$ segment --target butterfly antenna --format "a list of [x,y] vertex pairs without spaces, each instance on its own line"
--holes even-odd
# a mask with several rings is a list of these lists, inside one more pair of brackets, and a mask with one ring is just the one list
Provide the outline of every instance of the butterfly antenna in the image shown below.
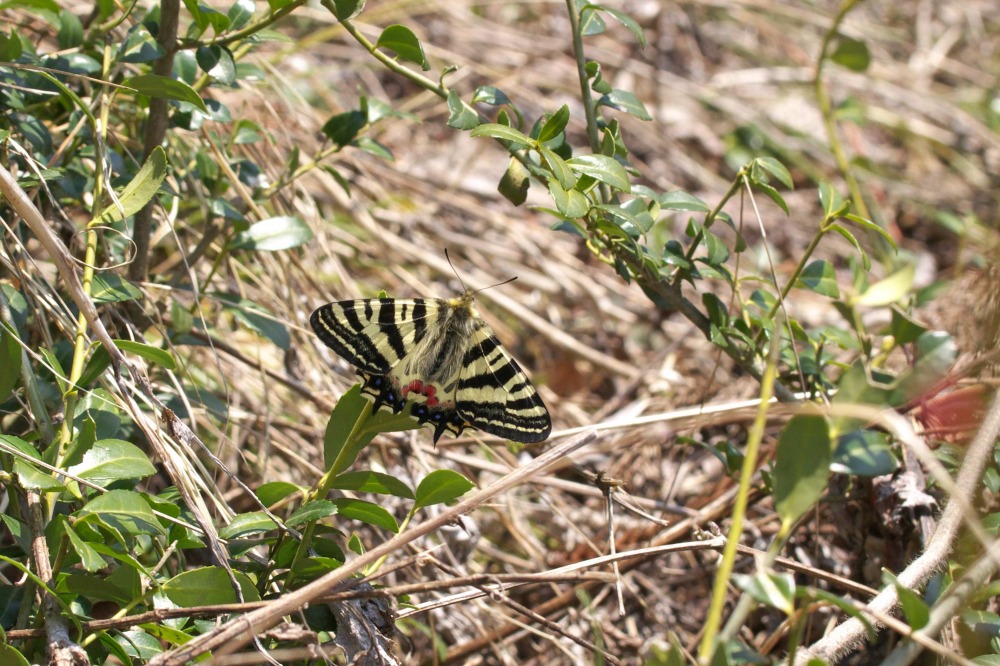
[[468,290],[463,281],[457,270],[454,266],[450,258],[447,247],[444,250],[445,255],[450,267],[462,286],[463,292],[467,292]]
[[[449,265],[459,281],[464,291],[468,291],[468,290],[457,270],[454,266],[450,258],[447,247],[444,252]],[[485,290],[507,284],[517,279],[517,276],[513,277],[495,284],[480,288],[469,293],[473,295]]]

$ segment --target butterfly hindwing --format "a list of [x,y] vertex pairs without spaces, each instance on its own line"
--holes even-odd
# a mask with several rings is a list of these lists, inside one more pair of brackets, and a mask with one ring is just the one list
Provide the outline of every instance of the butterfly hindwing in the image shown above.
[[551,421],[548,412],[536,390],[516,361],[505,349],[485,322],[473,335],[463,361],[463,368],[456,392],[456,412],[473,426],[488,433],[524,443],[543,441],[551,433]]
[[374,400],[373,410],[385,407],[399,413],[408,402],[412,416],[434,427],[434,442],[446,431],[458,435],[468,426],[524,443],[542,441],[552,431],[549,414],[530,381],[472,306],[472,295],[468,292],[455,299],[365,299],[330,303],[313,312],[310,323],[322,341],[356,367],[364,383],[362,392]]

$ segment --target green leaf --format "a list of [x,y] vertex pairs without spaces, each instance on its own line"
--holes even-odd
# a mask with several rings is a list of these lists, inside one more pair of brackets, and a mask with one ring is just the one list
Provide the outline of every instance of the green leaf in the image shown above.
[[92,299],[95,304],[131,301],[142,299],[141,291],[124,278],[114,273],[108,272],[94,275],[91,289]]
[[884,585],[892,584],[896,589],[900,604],[911,630],[918,630],[924,627],[929,621],[929,608],[926,602],[912,590],[900,585],[897,578],[887,570],[883,569],[882,576]]
[[707,213],[712,209],[706,203],[699,198],[684,191],[678,190],[661,194],[656,198],[662,209],[691,211]]
[[868,430],[854,430],[841,436],[838,440],[830,467],[832,472],[869,477],[889,474],[898,468],[899,464],[884,434]]
[[770,185],[762,182],[756,182],[754,187],[767,196],[784,211],[787,216],[789,213],[789,208],[787,203],[776,189]]
[[383,30],[376,43],[376,47],[388,49],[395,52],[400,58],[420,65],[423,70],[429,70],[430,66],[419,40],[410,29],[402,25],[396,24],[389,26]]
[[890,333],[897,344],[908,344],[915,341],[923,334],[927,332],[927,329],[912,319],[905,313],[897,307],[893,306],[891,310],[892,314],[892,318],[890,326]]
[[473,488],[474,484],[459,473],[447,469],[430,472],[419,484],[416,493],[416,499],[413,510],[452,501],[463,495]]
[[869,67],[871,58],[867,43],[841,35],[838,38],[836,46],[829,58],[834,62],[854,72],[863,72]]
[[908,293],[912,287],[915,274],[915,264],[909,264],[892,275],[872,285],[863,293],[854,299],[853,304],[857,306],[875,307],[887,305],[898,302]]
[[283,481],[267,482],[256,489],[255,493],[263,505],[269,507],[291,495],[297,493],[303,496],[308,489],[304,487],[290,482]]
[[[239,599],[232,585],[229,573],[224,568],[212,566],[186,571],[163,583],[161,589],[174,604],[183,608],[207,605],[214,605],[236,603]],[[242,591],[244,602],[259,601],[260,597],[251,579],[242,573],[234,571],[233,574]]]
[[829,220],[835,219],[846,213],[850,208],[850,202],[844,200],[842,196],[827,182],[821,182],[818,191],[818,193],[821,205],[823,209],[825,218]]
[[73,13],[64,9],[59,14],[60,21],[59,22],[60,27],[58,32],[57,41],[60,50],[67,50],[75,48],[82,45],[83,41],[83,28],[80,19]]
[[567,125],[570,118],[570,109],[565,104],[547,118],[538,133],[537,140],[540,144],[553,140],[563,133]]
[[21,57],[23,50],[23,45],[16,31],[12,30],[10,35],[0,31],[0,60],[7,62],[15,62]]
[[368,119],[365,113],[359,110],[353,110],[333,115],[322,127],[322,131],[336,146],[343,148],[355,140],[360,130],[368,124]]
[[105,439],[96,441],[92,447],[84,453],[82,461],[78,464],[70,467],[66,472],[99,485],[107,485],[115,481],[129,479],[141,479],[155,474],[156,470],[142,451],[131,443],[117,439]]
[[163,535],[164,531],[145,498],[136,492],[124,490],[112,490],[91,500],[76,513],[84,521],[93,516],[122,533],[131,535],[146,534]]
[[0,643],[0,663],[10,666],[30,666],[30,662],[22,655],[22,653],[12,646],[6,643]]
[[250,249],[258,251],[281,251],[301,246],[312,240],[313,234],[308,225],[297,217],[287,216],[279,216],[266,219],[254,224],[247,230],[237,235],[230,244],[230,249]]
[[777,446],[773,480],[774,504],[784,527],[789,527],[814,505],[826,488],[832,456],[832,449],[828,422],[821,416],[797,416],[792,418],[782,431]]
[[794,577],[791,573],[780,573],[759,571],[752,575],[738,574],[733,575],[734,582],[754,599],[761,603],[779,610],[790,616],[795,612],[794,601],[796,588]]
[[639,24],[630,16],[621,11],[604,5],[592,4],[588,4],[583,9],[591,8],[599,10],[610,15],[631,31],[643,49],[646,45],[646,40],[644,32]]
[[80,537],[65,518],[65,516],[59,516],[59,519],[62,523],[61,527],[65,532],[67,536],[71,547],[80,559],[80,566],[86,571],[90,573],[94,573],[101,570],[106,566],[106,562],[94,548]]
[[614,89],[609,93],[604,95],[599,99],[598,104],[609,107],[628,114],[641,120],[648,121],[653,119],[637,96],[628,91]]
[[226,16],[230,19],[231,25],[231,29],[238,30],[247,24],[253,17],[256,11],[256,6],[253,0],[236,0],[231,6]]
[[233,87],[236,83],[236,65],[232,53],[226,48],[216,45],[203,45],[196,50],[196,60],[201,68],[212,80],[226,87]]
[[482,123],[471,130],[470,136],[475,137],[488,137],[508,142],[510,146],[516,149],[520,149],[535,144],[532,139],[518,130],[508,126],[494,123]]
[[631,191],[631,185],[625,169],[614,158],[603,155],[583,155],[571,158],[565,161],[573,171],[589,176],[618,190],[627,193]]
[[135,90],[138,94],[154,98],[167,99],[189,103],[206,114],[208,110],[203,100],[193,88],[183,81],[153,74],[143,74],[125,80],[121,85]]
[[274,520],[262,511],[237,514],[229,524],[219,529],[219,536],[224,539],[244,538],[252,534],[258,534],[272,531],[278,528]]
[[333,501],[339,515],[346,518],[356,520],[397,533],[399,529],[398,523],[390,513],[378,505],[367,501],[350,498],[338,498]]
[[864,229],[876,233],[886,240],[889,245],[895,250],[897,246],[896,242],[889,233],[888,231],[872,221],[854,214],[844,214],[842,217],[853,222]]
[[338,507],[331,500],[315,500],[307,503],[298,508],[293,514],[286,519],[285,524],[288,527],[293,527],[298,525],[317,521],[321,519],[338,513]]
[[480,86],[473,92],[472,103],[485,103],[493,106],[508,105],[512,104],[510,98],[501,90],[493,86]]
[[544,161],[550,172],[556,179],[561,187],[566,190],[572,190],[577,182],[577,178],[567,162],[554,151],[547,147],[540,145],[536,148]]
[[390,475],[372,471],[357,471],[353,472],[346,472],[335,477],[330,488],[390,495],[410,499],[414,498],[413,491],[402,481]]
[[22,350],[16,333],[8,329],[7,325],[3,324],[0,328],[0,402],[6,401],[20,380],[20,375],[22,359]]
[[134,215],[156,196],[167,172],[165,151],[158,145],[150,154],[146,161],[136,175],[118,195],[118,203],[121,207],[114,203],[103,210],[97,217],[102,224],[109,224]]
[[13,472],[17,478],[19,486],[25,490],[41,492],[62,492],[66,490],[65,486],[46,471],[44,472],[21,459],[14,459]]
[[508,168],[501,179],[497,189],[499,193],[511,203],[516,206],[523,204],[526,200],[530,184],[530,178],[528,172],[520,162],[515,157],[511,157]]
[[833,298],[839,298],[840,293],[836,278],[836,273],[832,264],[824,260],[815,260],[804,269],[796,282],[797,287],[804,288],[819,294]]
[[291,338],[287,328],[270,313],[260,305],[231,294],[212,293],[221,302],[228,304],[226,310],[232,313],[235,318],[252,330],[266,337],[281,349],[289,350],[291,343]]
[[783,164],[773,157],[766,156],[755,159],[756,163],[771,175],[778,179],[787,189],[794,189],[794,183],[791,174]]
[[556,208],[560,215],[570,219],[577,219],[583,217],[588,211],[590,207],[590,202],[585,195],[575,189],[564,190],[556,179],[549,179],[548,186]]
[[332,412],[324,435],[324,458],[326,469],[338,474],[350,467],[354,462],[362,449],[369,443],[376,433],[363,431],[362,427],[371,415],[371,404],[361,393],[360,384],[356,384],[345,393],[337,403]]
[[[351,19],[360,14],[363,9],[365,4],[364,0],[333,0],[334,12],[337,19],[342,21]],[[272,9],[276,9],[273,4],[280,1],[283,5],[292,3],[292,0],[269,0],[269,4],[272,4]]]
[[115,339],[114,342],[116,347],[122,351],[132,353],[166,369],[174,371],[177,367],[175,359],[169,351],[141,343],[130,340]]
[[480,119],[478,113],[469,105],[462,100],[460,96],[455,90],[451,90],[448,95],[447,102],[449,110],[449,117],[447,121],[448,126],[456,129],[465,130],[471,130],[480,125]]

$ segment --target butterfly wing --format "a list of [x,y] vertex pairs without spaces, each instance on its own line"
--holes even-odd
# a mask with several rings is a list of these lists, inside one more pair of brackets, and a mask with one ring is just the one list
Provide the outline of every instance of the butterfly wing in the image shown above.
[[547,439],[552,429],[550,416],[537,391],[516,361],[504,348],[488,325],[483,322],[482,326],[472,334],[462,365],[461,375],[455,394],[455,412],[472,426],[488,433],[523,443],[533,443]]
[[363,373],[371,375],[387,375],[426,335],[429,321],[434,321],[441,306],[440,301],[433,299],[400,299],[383,298],[342,301],[327,304],[313,312],[310,319],[311,326],[322,341]]

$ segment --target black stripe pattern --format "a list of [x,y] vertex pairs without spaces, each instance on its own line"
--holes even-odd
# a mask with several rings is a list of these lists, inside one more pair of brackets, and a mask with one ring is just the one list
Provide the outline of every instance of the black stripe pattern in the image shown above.
[[472,306],[473,296],[468,292],[455,299],[367,299],[330,303],[313,312],[309,322],[322,341],[355,367],[363,382],[363,393],[373,400],[373,411],[383,408],[399,413],[409,404],[411,416],[433,427],[435,444],[445,431],[457,436],[468,427],[527,444],[544,440],[552,432],[549,413],[533,385]]

